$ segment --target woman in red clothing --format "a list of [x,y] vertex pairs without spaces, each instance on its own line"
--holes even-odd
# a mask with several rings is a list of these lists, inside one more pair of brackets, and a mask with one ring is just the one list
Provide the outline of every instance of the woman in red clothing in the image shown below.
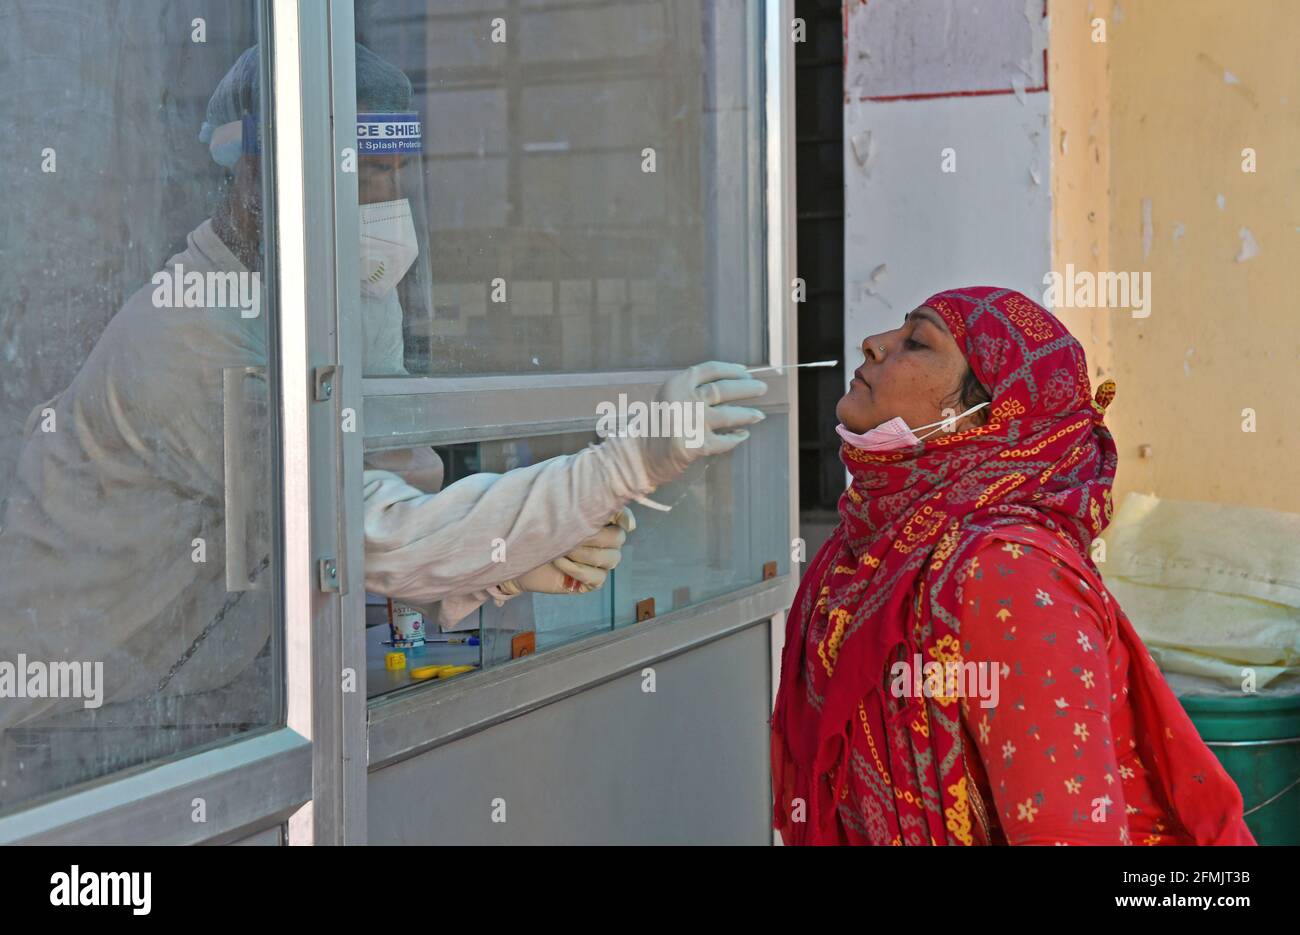
[[991,286],[937,293],[907,315],[901,326],[863,341],[864,361],[836,410],[851,482],[840,501],[841,522],[810,564],[788,616],[781,682],[772,721],[773,821],[788,844],[1254,844],[1244,822],[1240,792],[1198,735],[1091,562],[1090,547],[1109,520],[1117,451],[1102,418],[1115,390],[1109,380],[1091,395],[1083,348],[1049,312],[1020,293]]

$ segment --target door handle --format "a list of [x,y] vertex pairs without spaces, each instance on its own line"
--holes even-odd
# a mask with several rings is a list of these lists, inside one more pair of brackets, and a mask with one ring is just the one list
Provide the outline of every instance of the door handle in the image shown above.
[[348,591],[346,544],[347,514],[346,510],[343,442],[341,436],[343,409],[343,365],[328,365],[315,368],[313,372],[313,396],[316,402],[332,402],[332,427],[330,435],[335,459],[335,556],[317,560],[318,586],[321,591],[346,595]]
[[248,492],[248,463],[245,443],[248,424],[246,384],[249,379],[266,380],[266,367],[243,367],[222,368],[223,398],[223,444],[225,559],[226,591],[243,591],[261,589],[264,585],[255,568],[250,568],[247,547],[249,497]]

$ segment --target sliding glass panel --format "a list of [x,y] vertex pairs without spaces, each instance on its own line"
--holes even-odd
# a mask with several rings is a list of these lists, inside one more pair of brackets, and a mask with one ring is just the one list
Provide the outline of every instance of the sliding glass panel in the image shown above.
[[[368,609],[368,694],[373,697],[419,682],[441,683],[512,659],[550,650],[637,620],[663,615],[790,571],[787,503],[788,479],[786,451],[787,416],[777,413],[751,428],[751,437],[730,454],[703,459],[678,480],[655,491],[650,504],[629,503],[636,524],[622,547],[622,559],[600,588],[584,594],[523,593],[501,600],[481,592],[468,604],[460,598],[417,608],[372,595]],[[411,484],[431,493],[483,473],[497,475],[577,451],[601,439],[591,431],[384,453],[386,466],[405,474]],[[423,470],[427,483],[401,465],[426,464],[432,449],[443,472]],[[496,519],[504,533],[518,522],[515,516],[492,516],[485,511],[484,520]],[[403,613],[419,614],[418,630],[404,623]],[[453,603],[461,609],[447,616],[448,631],[438,623]],[[411,633],[419,634],[415,647],[401,645]],[[474,515],[473,507],[463,504],[455,509]]]
[[788,494],[789,484],[787,449],[788,416],[772,413],[765,421],[750,427],[750,438],[726,456],[700,459],[677,481],[655,490],[650,499],[672,510],[667,512],[633,504],[639,526],[630,537],[616,575],[614,618],[617,626],[633,623],[651,612],[657,616],[789,572]]
[[[604,586],[585,594],[551,594],[528,591],[505,598],[480,591],[423,606],[395,599],[390,612],[388,599],[373,594],[368,596],[367,631],[368,663],[368,694],[372,697],[420,681],[444,681],[469,672],[456,670],[469,665],[480,669],[612,628],[612,574]],[[421,490],[445,489],[457,482],[484,473],[498,475],[580,450],[601,440],[593,431],[415,449],[370,456],[370,466],[395,469],[411,484]],[[429,451],[436,455],[442,471],[424,469],[423,478],[404,468],[406,464],[428,464]],[[502,537],[517,522],[512,516],[484,516],[500,522]],[[404,629],[404,619],[419,616],[419,630]],[[429,671],[438,666],[458,667],[450,671]],[[413,632],[423,633],[412,641],[404,638]],[[490,584],[502,585],[505,577]]]
[[181,0],[72,4],[57,0],[14,0],[0,9],[0,125],[0,197],[6,208],[0,268],[0,571],[0,812],[13,810],[46,794],[282,722],[276,457],[276,380],[268,344],[273,331],[262,240],[272,221],[261,208],[270,183],[259,147],[269,106],[254,4]]
[[357,4],[359,145],[364,294],[360,309],[368,326],[366,376],[566,372],[686,366],[710,358],[753,363],[764,357],[761,178],[760,5],[744,0],[553,0],[471,3],[442,0],[374,0]]

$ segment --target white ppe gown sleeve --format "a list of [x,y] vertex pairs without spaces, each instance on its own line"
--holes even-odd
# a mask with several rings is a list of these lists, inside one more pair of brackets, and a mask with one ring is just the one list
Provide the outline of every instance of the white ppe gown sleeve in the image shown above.
[[602,527],[626,502],[654,491],[645,469],[639,439],[612,437],[598,445],[501,474],[480,473],[465,478],[432,495],[415,488],[389,470],[364,471],[365,589],[420,605],[489,589],[570,551]]
[[[366,469],[390,471],[400,476],[402,480],[423,492],[436,492],[442,489],[445,471],[441,459],[430,447],[413,448],[369,453],[364,460]],[[498,608],[513,596],[493,586],[461,594],[450,595],[431,605],[417,605],[407,601],[424,615],[426,620],[436,620],[443,631],[454,629],[490,597],[494,597]],[[398,332],[400,338],[400,315]]]
[[460,594],[449,595],[440,602],[437,618],[440,629],[450,630],[476,610],[491,597],[498,607],[517,595],[507,594],[494,585],[487,588]]

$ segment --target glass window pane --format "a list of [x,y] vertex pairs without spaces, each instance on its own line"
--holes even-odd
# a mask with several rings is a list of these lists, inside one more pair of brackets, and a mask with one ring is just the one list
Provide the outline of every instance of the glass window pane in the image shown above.
[[261,259],[263,174],[258,123],[268,104],[257,45],[257,7],[251,2],[216,4],[185,0],[103,4],[16,0],[0,11],[0,78],[6,90],[0,109],[0,194],[6,207],[0,274],[0,510],[0,811],[11,811],[36,797],[282,721],[273,374],[266,354],[271,327]]
[[[764,580],[766,564],[774,562],[773,575],[789,573],[787,416],[775,413],[751,428],[751,437],[733,452],[698,461],[683,477],[656,490],[651,499],[666,511],[635,503],[629,505],[637,524],[622,546],[622,558],[602,587],[582,595],[525,592],[499,602],[483,593],[449,633],[440,628],[440,604],[412,608],[422,615],[423,644],[404,648],[394,641],[406,634],[392,632],[385,598],[372,595],[368,615],[368,696],[374,697],[424,680],[412,676],[433,666],[456,666],[447,679],[547,650],[637,621],[637,606],[651,598],[656,617]],[[431,482],[421,487],[409,473],[407,481],[432,494],[486,471],[497,475],[579,450],[601,439],[592,431],[433,448],[443,469],[424,472]],[[397,668],[389,668],[388,656],[400,652]],[[498,516],[504,530],[519,520]],[[404,461],[404,453],[386,452],[383,457]],[[396,464],[379,464],[372,454],[372,466],[398,469]],[[441,672],[432,682],[445,681]]]
[[[390,614],[385,596],[368,594],[367,633],[368,669],[367,693],[370,698],[425,680],[424,671],[433,666],[486,667],[538,652],[612,627],[612,588],[606,586],[584,594],[550,594],[527,591],[504,599],[481,590],[427,605],[403,602],[399,593]],[[423,448],[369,456],[368,466],[397,471],[409,484],[433,494],[481,473],[501,474],[584,449],[587,444],[601,441],[594,431]],[[399,614],[405,609],[418,616],[423,637],[411,640],[415,645],[403,645],[410,633]],[[440,673],[429,681],[444,681],[467,672]],[[498,516],[504,535],[515,519]],[[432,449],[441,467],[431,467],[426,454]],[[404,654],[396,667],[389,664],[392,653]],[[420,464],[422,477],[409,469],[411,464]],[[444,630],[444,605],[449,619]],[[458,509],[474,509],[468,503]],[[490,583],[500,586],[505,578]]]
[[765,564],[775,562],[775,576],[789,573],[788,493],[787,416],[773,413],[765,421],[749,427],[750,438],[726,456],[704,458],[692,465],[681,478],[656,490],[650,499],[673,509],[668,513],[633,504],[638,528],[628,539],[622,561],[615,572],[614,617],[617,626],[637,622],[637,605],[652,598],[656,616],[763,581]]
[[[361,303],[369,334],[400,332],[400,345],[367,339],[366,375],[528,373],[683,367],[710,358],[754,363],[764,355],[759,4],[740,0],[556,0],[494,6],[437,0],[377,0],[357,4],[358,106],[363,136],[389,131],[377,114],[398,113],[420,124],[398,169],[389,150],[360,148],[363,279],[378,269],[389,252],[388,273]],[[393,66],[411,87],[394,95]],[[413,231],[391,217],[410,216]],[[369,183],[392,172],[396,182]]]

